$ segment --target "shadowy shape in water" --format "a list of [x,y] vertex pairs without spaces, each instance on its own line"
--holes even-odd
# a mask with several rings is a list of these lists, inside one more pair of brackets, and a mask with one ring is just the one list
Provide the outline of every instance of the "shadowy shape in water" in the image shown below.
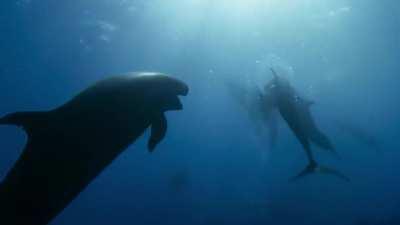
[[234,99],[246,112],[250,120],[253,124],[255,128],[257,136],[261,136],[261,135],[265,129],[268,131],[269,137],[269,142],[270,148],[274,148],[276,146],[276,142],[278,134],[278,116],[276,108],[275,109],[271,102],[269,102],[260,89],[254,84],[246,84],[240,83],[236,81],[229,81],[231,82],[226,82],[226,86],[230,94]]
[[376,153],[380,151],[380,146],[381,144],[377,137],[372,134],[371,132],[366,129],[365,129],[351,121],[342,119],[336,119],[335,118],[334,123],[338,128],[341,132],[347,134],[359,143],[364,145],[370,148],[375,149]]
[[10,114],[0,119],[0,124],[21,126],[28,133],[28,141],[22,154],[7,175],[0,185],[0,223],[10,225],[46,225],[56,216],[105,168],[151,125],[151,136],[148,143],[148,151],[153,151],[158,143],[164,138],[167,130],[167,122],[164,112],[171,110],[182,110],[182,105],[177,95],[188,95],[188,86],[179,80],[160,74],[138,73],[140,74],[110,78],[99,82],[85,90],[70,101],[54,110],[38,112],[19,112]]
[[347,177],[338,171],[327,167],[319,166],[314,159],[311,149],[310,142],[314,143],[318,146],[328,150],[336,154],[333,146],[327,136],[325,135],[318,129],[309,109],[313,102],[301,98],[290,84],[289,81],[277,75],[273,69],[270,70],[273,72],[274,77],[265,87],[265,91],[268,101],[273,103],[278,110],[280,114],[301,144],[306,153],[309,163],[307,167],[297,175],[290,179],[293,180],[303,177],[316,172],[320,173],[333,175],[344,180],[349,181]]

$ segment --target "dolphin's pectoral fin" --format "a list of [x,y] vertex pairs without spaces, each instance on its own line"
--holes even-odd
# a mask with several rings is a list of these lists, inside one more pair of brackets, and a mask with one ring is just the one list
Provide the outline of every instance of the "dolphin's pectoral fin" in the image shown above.
[[295,176],[289,179],[289,181],[295,181],[308,175],[310,175],[314,173],[318,173],[323,174],[332,175],[345,181],[350,182],[350,179],[342,173],[334,169],[318,165],[315,163],[310,163],[305,169]]
[[44,112],[15,112],[17,113],[12,113],[0,118],[0,125],[13,125],[22,127],[28,134],[32,134],[33,131],[35,127],[36,127],[47,118],[46,115],[48,115]]
[[161,114],[155,117],[152,122],[151,127],[151,133],[150,138],[148,142],[148,149],[150,152],[154,151],[154,150],[156,146],[165,136],[167,129],[167,120],[163,112]]

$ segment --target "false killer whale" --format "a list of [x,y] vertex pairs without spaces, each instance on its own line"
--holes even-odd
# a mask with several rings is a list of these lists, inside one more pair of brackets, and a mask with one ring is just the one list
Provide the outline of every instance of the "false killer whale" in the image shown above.
[[188,94],[189,88],[185,83],[177,79],[158,73],[138,73],[131,75],[117,76],[100,81],[88,88],[60,107],[48,111],[32,112],[15,112],[0,118],[0,124],[20,126],[26,131],[28,138],[25,148],[19,158],[0,185],[0,224],[11,225],[46,225],[56,216],[94,179],[122,152],[141,135],[147,128],[151,126],[151,134],[148,143],[148,151],[153,151],[158,143],[164,138],[167,130],[167,120],[164,113],[170,110],[182,110],[182,104],[177,96]]

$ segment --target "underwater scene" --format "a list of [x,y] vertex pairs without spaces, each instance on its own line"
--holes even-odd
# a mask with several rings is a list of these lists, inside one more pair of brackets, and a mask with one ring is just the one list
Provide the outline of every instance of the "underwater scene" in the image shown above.
[[11,225],[222,225],[400,225],[400,1],[392,0],[89,0],[82,1],[17,0],[1,2],[0,11],[0,225]]

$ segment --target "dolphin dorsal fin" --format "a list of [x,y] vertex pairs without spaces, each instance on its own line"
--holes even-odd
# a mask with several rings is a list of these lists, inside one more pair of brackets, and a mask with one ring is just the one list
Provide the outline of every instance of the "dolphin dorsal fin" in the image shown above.
[[22,127],[28,134],[29,135],[31,135],[34,131],[36,127],[40,126],[45,119],[47,118],[46,115],[48,115],[44,112],[14,112],[16,113],[11,113],[1,118],[0,119],[0,125],[13,125]]
[[275,70],[271,67],[270,69],[272,72],[274,79],[278,79],[278,76]]

